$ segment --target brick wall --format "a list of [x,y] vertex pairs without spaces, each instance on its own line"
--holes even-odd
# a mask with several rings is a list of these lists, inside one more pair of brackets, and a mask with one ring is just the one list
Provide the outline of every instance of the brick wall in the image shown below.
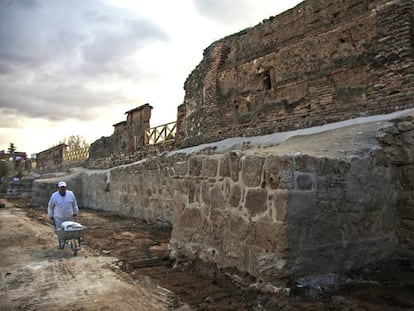
[[178,117],[177,146],[189,146],[236,136],[253,136],[314,126],[366,115],[382,114],[413,107],[414,84],[413,19],[413,0],[374,1],[370,0],[327,1],[316,1],[308,0],[291,9],[256,26],[216,41],[205,50],[203,59],[185,81],[185,98]]
[[37,170],[42,172],[53,171],[57,171],[61,169],[63,162],[63,156],[66,150],[67,146],[66,144],[60,144],[60,145],[50,148],[37,154]]
[[127,116],[125,121],[120,122],[114,125],[114,133],[108,137],[102,137],[90,145],[89,158],[95,162],[100,159],[105,162],[105,158],[114,157],[120,157],[133,155],[138,149],[138,151],[144,147],[144,141],[145,131],[150,128],[150,121],[152,108],[148,103],[126,112]]

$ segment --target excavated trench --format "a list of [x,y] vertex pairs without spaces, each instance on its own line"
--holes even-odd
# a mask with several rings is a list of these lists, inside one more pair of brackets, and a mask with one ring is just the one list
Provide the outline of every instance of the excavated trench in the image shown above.
[[[142,284],[149,283],[156,284],[169,290],[169,304],[172,310],[184,305],[191,306],[191,310],[255,310],[256,299],[253,292],[241,290],[228,282],[223,275],[221,279],[216,274],[214,278],[204,278],[194,275],[191,271],[185,272],[173,267],[174,263],[168,258],[168,243],[171,233],[170,229],[153,227],[136,219],[124,217],[108,212],[88,210],[83,209],[80,213],[77,221],[88,227],[88,231],[84,238],[84,245],[102,255],[117,257],[117,266],[127,273],[134,281]],[[47,216],[43,210],[35,208],[29,208],[27,214],[31,218],[48,225]]]
[[[84,246],[100,256],[111,256],[117,258],[116,265],[134,281],[142,286],[165,288],[165,295],[162,299],[168,301],[169,310],[414,310],[414,272],[409,261],[395,261],[370,267],[348,274],[346,284],[329,292],[324,292],[324,289],[296,289],[288,296],[266,295],[240,288],[223,274],[217,271],[212,273],[206,266],[206,271],[194,270],[191,265],[176,267],[168,256],[168,243],[170,236],[170,230],[165,228],[157,228],[135,219],[124,217],[106,212],[81,209],[78,221],[90,228],[84,239]],[[46,213],[43,209],[31,208],[27,202],[16,200],[15,205],[21,208],[31,220],[45,225],[49,225]]]

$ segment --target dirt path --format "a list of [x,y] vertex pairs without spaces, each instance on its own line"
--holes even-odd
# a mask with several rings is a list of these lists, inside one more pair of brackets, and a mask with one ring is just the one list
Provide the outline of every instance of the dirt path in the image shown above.
[[50,227],[38,223],[26,217],[24,212],[16,208],[1,209],[0,220],[1,235],[0,240],[0,274],[1,280],[0,303],[2,310],[168,310],[168,291],[147,284],[146,289],[133,281],[114,264],[115,258],[107,256],[96,256],[89,248],[84,248],[79,256],[73,257],[68,250],[58,250]]
[[1,203],[5,203],[7,208],[0,208],[0,310],[120,310],[163,310],[178,311],[199,310],[220,311],[231,310],[238,311],[285,310],[348,310],[369,311],[386,310],[395,311],[414,310],[414,272],[410,263],[381,265],[365,269],[364,273],[349,276],[348,285],[331,293],[319,293],[312,297],[300,293],[282,297],[267,296],[242,290],[216,275],[211,278],[202,278],[188,272],[175,270],[168,258],[169,230],[152,227],[135,219],[122,217],[109,213],[82,209],[78,220],[89,228],[84,245],[76,258],[69,251],[57,249],[55,237],[44,210],[30,208],[26,200],[9,202],[0,199]]
[[44,210],[30,208],[24,200],[11,203],[5,200],[7,208],[0,208],[0,310],[167,310],[251,310],[245,296],[237,297],[237,288],[223,288],[214,284],[209,280],[199,278],[188,273],[172,269],[168,257],[168,245],[170,230],[151,227],[136,220],[118,216],[110,213],[87,210],[81,210],[78,221],[87,226],[89,230],[85,237],[84,245],[75,258],[68,250],[59,250],[52,228]]

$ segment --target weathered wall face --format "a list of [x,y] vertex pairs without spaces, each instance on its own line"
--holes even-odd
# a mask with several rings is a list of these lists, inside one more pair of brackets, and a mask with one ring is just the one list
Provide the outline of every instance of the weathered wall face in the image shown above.
[[73,191],[75,193],[78,203],[79,207],[85,207],[82,203],[83,199],[82,182],[82,172],[75,172],[71,174],[64,176],[54,176],[50,178],[44,179],[37,179],[33,181],[32,188],[32,205],[38,207],[44,208],[47,214],[47,208],[50,197],[53,192],[57,191],[57,185],[59,181],[63,180],[67,182],[68,189]]
[[41,152],[37,154],[37,169],[40,171],[49,171],[58,169],[62,166],[63,160],[63,155],[68,145],[62,144],[59,145],[51,148],[45,151]]
[[145,131],[150,128],[151,109],[153,109],[148,103],[126,112],[127,120],[114,125],[114,133],[109,137],[102,137],[90,145],[89,157],[92,161],[109,157],[113,155],[130,155],[140,149],[144,146],[144,139]]
[[414,3],[410,0],[373,1],[369,0],[329,1],[314,1],[308,0],[292,9],[249,29],[217,41],[205,50],[204,58],[188,78],[185,84],[186,95],[182,106],[177,134],[177,144],[187,146],[237,136],[252,136],[314,126],[361,116],[386,113],[414,106],[412,99],[414,91],[413,13]]
[[376,157],[379,163],[385,163],[386,165],[393,166],[398,168],[398,183],[396,186],[399,188],[397,210],[399,216],[396,229],[399,246],[398,251],[398,255],[404,258],[414,258],[414,115],[410,115],[396,120],[394,124],[382,129],[378,134],[378,140],[380,141],[382,148],[376,151]]
[[179,165],[183,168],[177,173],[173,230],[170,243],[174,256],[198,259],[215,264],[220,268],[235,268],[263,280],[283,283],[289,277],[346,270],[388,257],[395,252],[396,244],[396,206],[398,198],[398,190],[395,185],[398,175],[394,167],[376,166],[371,158],[346,160],[310,157],[305,155],[288,156],[260,155],[232,152],[221,156],[203,156],[193,157]]
[[[215,154],[214,148],[207,148],[198,153],[183,151],[151,157],[141,161],[105,170],[87,170],[63,178],[78,196],[80,206],[115,212],[145,220],[150,223],[173,228],[170,244],[171,256],[179,261],[183,258],[215,265],[219,268],[237,270],[278,286],[285,286],[289,279],[310,275],[344,271],[395,256],[414,258],[414,186],[412,181],[414,157],[414,118],[412,114],[401,117],[378,131],[378,122],[373,122],[369,143],[354,140],[352,136],[340,148],[349,148],[354,153],[329,151],[319,154],[320,145],[311,148],[312,152],[304,147],[304,140],[310,141],[309,145],[336,135],[332,131],[323,136],[307,137],[292,144],[305,152],[287,152],[279,146],[255,149],[247,145],[241,150]],[[53,180],[34,181],[33,200],[45,207],[59,176]],[[351,133],[366,137],[368,127],[358,128]],[[339,148],[336,140],[334,136],[329,148]],[[341,133],[349,130],[340,128]],[[332,154],[344,154],[339,157]]]
[[172,215],[174,207],[174,174],[170,164],[171,159],[167,161],[157,157],[153,157],[132,164],[121,166],[108,170],[91,170],[84,174],[82,179],[83,191],[82,189],[83,196],[82,205],[94,209],[104,210],[116,212],[120,214],[139,218],[153,224],[163,226],[172,226]]

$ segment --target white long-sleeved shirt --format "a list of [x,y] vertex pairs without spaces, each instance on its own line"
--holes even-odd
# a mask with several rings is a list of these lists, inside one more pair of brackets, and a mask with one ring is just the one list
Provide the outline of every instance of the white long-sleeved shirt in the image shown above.
[[48,216],[63,220],[70,220],[73,215],[77,215],[79,210],[76,198],[73,192],[67,189],[64,196],[63,196],[57,191],[52,194],[49,201],[48,206]]

